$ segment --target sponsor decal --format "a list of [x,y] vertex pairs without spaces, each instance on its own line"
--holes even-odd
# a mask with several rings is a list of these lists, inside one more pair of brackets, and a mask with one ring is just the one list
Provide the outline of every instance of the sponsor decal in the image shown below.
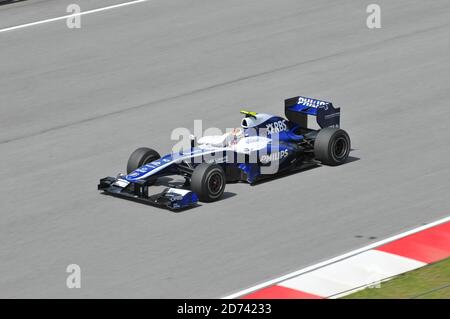
[[311,98],[299,97],[298,100],[297,104],[303,105],[304,106],[317,108],[319,107],[323,107],[326,111],[328,108],[328,102],[312,99]]
[[265,154],[260,157],[260,160],[262,164],[266,164],[273,161],[278,161],[288,156],[289,153],[287,149],[286,149],[279,152],[275,152],[270,154]]
[[205,159],[206,164],[207,163],[226,163],[228,161],[228,157],[226,156],[224,156],[224,157],[216,159],[209,159],[207,160]]
[[171,162],[172,160],[168,158],[162,158],[157,161],[156,161],[146,164],[140,168],[135,171],[143,173],[147,172],[167,163]]
[[337,112],[332,114],[326,115],[325,114],[325,119],[329,119],[331,118],[338,117],[340,116],[340,112]]
[[121,179],[118,179],[113,185],[124,188],[129,185],[129,182],[125,180]]
[[268,134],[278,133],[282,131],[286,131],[288,129],[287,127],[286,120],[278,120],[280,121],[273,122],[266,125],[266,127]]

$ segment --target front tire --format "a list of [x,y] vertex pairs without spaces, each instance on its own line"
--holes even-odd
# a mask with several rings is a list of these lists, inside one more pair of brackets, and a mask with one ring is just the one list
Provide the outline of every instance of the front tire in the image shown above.
[[143,147],[135,150],[130,156],[127,163],[127,174],[129,174],[140,167],[146,164],[156,160],[160,158],[160,154],[156,151],[150,148]]
[[197,166],[194,170],[191,177],[191,187],[192,191],[196,193],[201,201],[206,202],[212,202],[217,200],[221,198],[224,192],[225,187],[226,183],[226,177],[224,171],[220,165],[214,164],[202,163]]
[[324,164],[332,166],[340,165],[344,163],[347,159],[349,155],[351,147],[351,143],[350,138],[346,131],[336,128],[328,127],[319,131],[314,143],[314,148],[315,158],[320,161]]

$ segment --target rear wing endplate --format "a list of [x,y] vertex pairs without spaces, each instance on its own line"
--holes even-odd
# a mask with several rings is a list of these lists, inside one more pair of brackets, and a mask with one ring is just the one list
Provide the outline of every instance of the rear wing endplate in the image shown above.
[[320,128],[331,127],[340,127],[340,108],[335,108],[331,102],[324,101],[301,96],[290,98],[285,100],[285,114],[288,120],[297,124],[304,128],[308,128],[308,115],[315,116],[318,124]]

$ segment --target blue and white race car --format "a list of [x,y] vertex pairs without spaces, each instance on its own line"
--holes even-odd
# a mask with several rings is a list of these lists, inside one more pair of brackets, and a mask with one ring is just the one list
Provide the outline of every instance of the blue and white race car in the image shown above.
[[[245,182],[253,184],[263,179],[309,166],[322,164],[334,166],[344,163],[349,156],[351,145],[349,135],[340,128],[340,109],[334,107],[330,102],[299,96],[285,100],[285,118],[274,115],[245,111],[241,111],[244,116],[240,126],[222,135],[200,137],[196,143],[194,137],[189,148],[162,156],[155,150],[144,147],[136,149],[130,156],[127,165],[127,174],[120,174],[116,177],[101,178],[98,188],[107,194],[140,201],[157,206],[177,210],[197,205],[198,201],[209,202],[218,200],[222,197],[227,182]],[[179,175],[184,177],[185,182],[182,188],[167,188],[161,193],[149,195],[148,189],[162,176]],[[315,129],[308,127],[308,116],[315,117],[319,128]]]

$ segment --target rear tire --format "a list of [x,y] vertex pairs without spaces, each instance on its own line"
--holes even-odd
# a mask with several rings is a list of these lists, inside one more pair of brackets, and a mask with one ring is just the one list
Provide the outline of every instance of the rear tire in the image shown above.
[[201,201],[206,202],[212,202],[217,200],[221,198],[224,192],[225,187],[226,183],[226,177],[224,171],[220,165],[214,164],[202,163],[197,166],[194,170],[191,177],[191,190],[196,193]]
[[347,159],[349,155],[351,147],[351,143],[350,138],[346,131],[336,128],[328,127],[319,131],[314,143],[314,148],[315,158],[320,161],[324,164],[332,166],[343,164]]
[[128,160],[127,167],[127,174],[129,174],[140,167],[146,164],[156,160],[160,158],[160,156],[158,152],[150,148],[143,147],[135,150],[130,156]]

